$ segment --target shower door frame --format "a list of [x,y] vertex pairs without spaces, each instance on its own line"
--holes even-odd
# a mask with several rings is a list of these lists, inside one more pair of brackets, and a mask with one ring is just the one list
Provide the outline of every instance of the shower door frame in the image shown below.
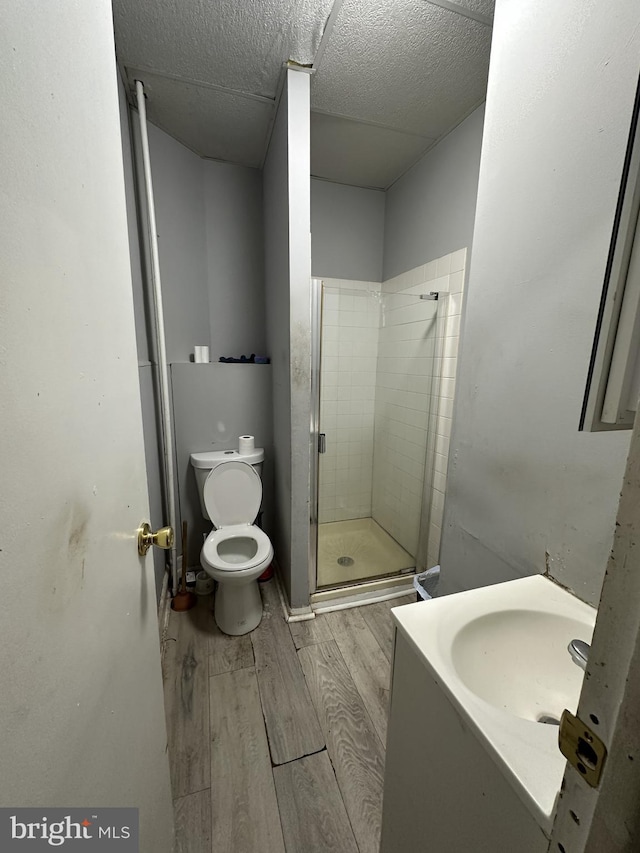
[[310,411],[310,503],[309,568],[309,584],[310,596],[317,592],[318,521],[319,453],[321,385],[321,354],[323,291],[323,280],[319,278],[311,278],[311,388]]
[[[309,588],[310,598],[319,592],[317,575],[318,561],[319,509],[319,451],[321,390],[322,328],[324,280],[320,278],[311,278],[311,297],[310,313],[311,323],[311,380],[310,403],[310,484],[309,501],[310,513],[309,558]],[[416,566],[410,574],[376,578],[369,581],[354,582],[353,586],[364,586],[368,583],[371,588],[391,586],[402,577],[409,578],[426,568],[427,548],[433,499],[432,490],[435,454],[435,433],[431,430],[432,414],[430,410],[428,420],[429,425],[425,464],[422,511],[423,515],[415,559]],[[436,333],[436,345],[434,351],[434,371],[431,376],[431,401],[442,380],[440,371],[435,371],[435,360],[442,360],[443,334]],[[437,300],[435,320],[439,327],[444,321],[444,315],[441,310],[441,300]],[[320,591],[330,596],[339,594],[339,588]],[[449,294],[444,292],[437,295],[446,298]]]

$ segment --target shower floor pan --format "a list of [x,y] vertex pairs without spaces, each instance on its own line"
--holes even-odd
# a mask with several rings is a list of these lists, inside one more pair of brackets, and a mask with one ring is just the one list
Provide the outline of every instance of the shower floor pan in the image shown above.
[[318,530],[318,547],[317,584],[318,588],[337,587],[367,580],[396,575],[415,568],[415,559],[405,550],[381,527],[373,519],[369,517],[365,518],[319,524]]

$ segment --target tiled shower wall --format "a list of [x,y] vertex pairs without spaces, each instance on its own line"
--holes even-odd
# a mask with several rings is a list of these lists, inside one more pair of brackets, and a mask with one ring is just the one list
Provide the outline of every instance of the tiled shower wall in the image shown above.
[[[427,565],[437,564],[441,534],[465,269],[466,249],[462,249],[382,283],[324,279],[325,292],[323,309],[320,430],[327,435],[327,452],[320,456],[318,516],[320,523],[371,516],[413,556],[417,556],[421,525],[429,520]],[[430,520],[427,500],[423,500],[429,424],[434,455]],[[440,302],[418,300],[419,294],[441,290]],[[375,297],[382,287],[382,299]]]
[[[434,431],[432,437],[435,453],[427,560],[428,566],[437,563],[440,542],[457,357],[466,250],[462,249],[383,282],[383,306],[379,339],[376,387],[372,503],[372,517],[412,555],[417,555],[421,524],[427,520],[428,501],[423,499],[425,484],[425,467],[429,423]],[[443,291],[439,302],[418,301],[417,295],[432,291]]]
[[380,318],[379,282],[362,282],[347,280],[324,279],[322,338],[320,431],[326,434],[326,453],[320,455],[318,519],[320,523],[372,516],[371,497],[372,489],[374,415],[377,349]]

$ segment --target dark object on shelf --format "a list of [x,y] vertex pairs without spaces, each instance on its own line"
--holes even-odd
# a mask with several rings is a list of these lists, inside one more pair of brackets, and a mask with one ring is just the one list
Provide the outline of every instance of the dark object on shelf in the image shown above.
[[270,358],[262,356],[256,356],[253,352],[250,357],[243,355],[239,358],[233,357],[220,357],[218,362],[225,363],[249,363],[270,364]]
[[219,361],[225,363],[255,363],[255,354],[251,354],[251,356],[247,356],[243,355],[239,358],[231,357],[220,357]]

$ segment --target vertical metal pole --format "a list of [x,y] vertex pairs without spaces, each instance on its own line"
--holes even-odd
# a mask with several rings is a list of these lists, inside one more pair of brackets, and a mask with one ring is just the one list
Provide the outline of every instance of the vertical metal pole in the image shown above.
[[[169,523],[177,535],[175,488],[175,476],[173,460],[173,443],[170,398],[164,320],[154,200],[149,151],[144,90],[143,82],[136,80],[136,91],[141,140],[144,179],[146,195],[151,263],[151,283],[153,296],[154,314],[157,348],[156,356],[159,370],[159,378],[162,418],[163,446],[163,466],[168,506],[167,511]],[[177,589],[177,551],[175,543],[171,550],[172,592],[175,596]]]

